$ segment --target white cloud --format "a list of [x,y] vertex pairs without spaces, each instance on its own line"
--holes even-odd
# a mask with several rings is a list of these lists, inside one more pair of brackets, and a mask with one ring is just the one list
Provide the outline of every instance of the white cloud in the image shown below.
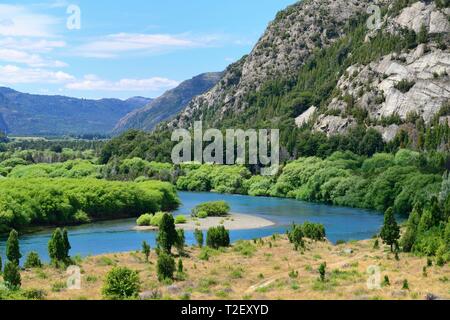
[[61,71],[51,71],[39,68],[23,68],[13,65],[0,65],[0,85],[20,84],[41,83],[65,83],[76,80],[72,75]]
[[6,37],[4,38],[0,38],[0,47],[3,48],[13,49],[16,50],[31,51],[34,53],[47,53],[52,51],[55,49],[62,48],[66,46],[66,42],[59,40],[36,39],[20,38]]
[[54,35],[52,30],[55,25],[59,23],[59,20],[54,17],[47,15],[35,13],[23,6],[14,5],[0,4],[0,35],[5,36],[39,37],[50,37]]
[[160,77],[156,77],[144,79],[122,79],[118,81],[111,81],[102,79],[94,75],[86,75],[83,80],[67,83],[65,87],[72,90],[91,91],[95,90],[102,91],[142,91],[149,92],[167,90],[175,87],[180,83],[177,81]]
[[61,61],[55,60],[47,60],[43,58],[37,54],[32,54],[22,51],[11,49],[4,49],[0,48],[0,60],[3,61],[15,63],[25,64],[32,67],[42,68],[43,67],[58,68],[67,66],[67,64]]
[[176,49],[181,49],[203,47],[210,45],[212,42],[217,40],[217,38],[212,36],[203,37],[196,39],[190,39],[186,34],[182,35],[154,34],[140,34],[121,33],[104,36],[102,39],[97,39],[83,45],[76,49],[76,53],[82,56],[98,58],[110,58],[115,57],[122,53],[131,52],[135,52],[154,53],[168,51]]

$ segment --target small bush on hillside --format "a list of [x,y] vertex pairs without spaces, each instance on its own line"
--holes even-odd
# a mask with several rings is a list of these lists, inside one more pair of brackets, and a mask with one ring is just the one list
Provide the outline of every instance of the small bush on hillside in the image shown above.
[[30,252],[28,255],[24,264],[24,267],[28,269],[35,268],[40,268],[42,267],[42,263],[38,254],[39,253],[34,252]]
[[106,277],[105,284],[102,291],[104,297],[108,299],[119,300],[129,299],[132,298],[136,298],[139,292],[141,283],[139,277],[138,272],[124,267],[116,267],[109,271]]
[[230,243],[229,231],[224,228],[223,226],[218,226],[220,227],[214,227],[209,229],[207,233],[207,246],[212,248],[217,249],[221,247],[227,247],[231,244]]
[[174,273],[176,268],[175,266],[175,262],[174,258],[170,255],[163,252],[161,252],[158,257],[157,264],[157,271],[158,279],[161,283],[162,282],[168,279],[173,279],[174,277]]

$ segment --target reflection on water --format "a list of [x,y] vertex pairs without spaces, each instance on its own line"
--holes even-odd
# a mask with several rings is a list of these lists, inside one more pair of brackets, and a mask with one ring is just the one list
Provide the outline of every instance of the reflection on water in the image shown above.
[[[359,240],[369,238],[377,233],[383,221],[383,215],[372,211],[307,203],[290,199],[264,198],[235,195],[225,195],[209,193],[192,193],[180,192],[182,207],[175,213],[188,215],[193,207],[202,202],[218,200],[224,200],[229,203],[233,212],[260,216],[275,222],[274,226],[260,229],[230,231],[232,242],[241,239],[246,240],[268,236],[277,233],[285,233],[286,229],[294,222],[299,223],[306,221],[319,222],[325,225],[328,237],[331,241],[344,240]],[[135,250],[140,250],[142,241],[146,240],[154,249],[156,236],[155,232],[142,232],[131,230],[135,225],[135,218],[115,221],[100,222],[82,226],[69,228],[70,241],[72,246],[71,255],[79,255],[83,256]],[[21,251],[24,257],[31,251],[37,251],[43,260],[48,261],[47,244],[52,231],[48,230],[20,237]],[[186,240],[188,244],[195,244],[193,232],[186,232]],[[4,259],[5,251],[5,238],[0,240],[0,254]]]

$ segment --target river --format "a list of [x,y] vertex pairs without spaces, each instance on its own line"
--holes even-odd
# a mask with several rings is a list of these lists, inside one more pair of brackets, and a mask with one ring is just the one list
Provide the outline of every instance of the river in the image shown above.
[[[378,232],[383,222],[383,215],[373,211],[309,203],[290,199],[255,197],[236,195],[228,195],[209,193],[200,193],[180,192],[179,195],[183,205],[174,213],[189,215],[192,208],[198,204],[209,201],[224,200],[230,204],[232,212],[255,215],[273,221],[275,225],[260,229],[230,231],[231,241],[243,239],[247,240],[269,236],[276,233],[284,233],[293,222],[300,223],[306,221],[324,223],[327,233],[327,238],[334,242],[338,240],[360,240],[369,238]],[[135,219],[100,222],[69,228],[69,235],[72,248],[71,256],[79,255],[84,256],[136,250],[140,250],[142,241],[146,240],[154,249],[155,245],[156,233],[151,231],[146,232],[132,230],[135,225]],[[21,252],[24,258],[29,251],[37,251],[43,261],[48,261],[47,244],[51,234],[51,229],[21,236],[20,241]],[[5,238],[0,238],[0,254],[5,262]],[[186,232],[186,241],[189,245],[194,243],[194,238],[192,232]]]

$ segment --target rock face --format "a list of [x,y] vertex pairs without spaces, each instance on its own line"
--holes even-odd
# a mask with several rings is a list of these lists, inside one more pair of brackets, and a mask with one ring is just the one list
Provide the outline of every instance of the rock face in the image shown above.
[[[429,124],[441,108],[450,98],[450,24],[449,20],[450,8],[440,8],[432,1],[418,1],[398,11],[394,10],[393,2],[389,1],[378,1],[378,5],[390,8],[389,14],[384,15],[381,32],[405,36],[404,29],[415,30],[417,43],[425,27],[427,34],[423,44],[411,45],[409,50],[390,53],[365,65],[351,65],[339,80],[337,86],[338,92],[331,101],[311,107],[302,114],[292,120],[298,128],[312,122],[312,129],[330,135],[344,133],[350,128],[357,125],[357,120],[348,114],[350,109],[346,97],[352,97],[353,106],[367,111],[370,126],[378,130],[386,141],[392,141],[402,127],[403,122],[410,117],[421,117]],[[224,118],[229,119],[230,114],[235,118],[248,107],[249,96],[255,94],[268,82],[274,79],[293,79],[315,50],[328,47],[344,34],[345,24],[352,18],[361,13],[366,13],[369,6],[374,2],[370,0],[305,0],[291,6],[279,13],[274,21],[270,23],[266,31],[250,54],[228,67],[220,81],[209,91],[193,99],[183,111],[169,124],[169,128],[191,126],[194,120],[207,120],[211,126],[221,123]],[[367,30],[366,41],[371,41],[372,36],[379,32]],[[398,124],[391,119],[400,119]]]
[[[246,108],[243,98],[251,92],[258,91],[262,84],[269,80],[281,75],[288,78],[294,76],[300,67],[314,50],[328,45],[343,35],[345,23],[356,14],[366,12],[370,0],[305,0],[295,4],[280,12],[274,21],[270,23],[266,31],[250,54],[228,67],[222,78],[217,85],[208,92],[195,98],[181,114],[173,121],[169,123],[169,127],[186,127],[191,125],[192,120],[201,120],[207,109],[215,109],[215,122],[220,122],[222,115],[230,111],[239,112]],[[384,0],[379,3],[385,3],[389,0]]]
[[[390,54],[377,61],[366,66],[355,65],[348,68],[347,75],[342,77],[338,84],[338,88],[345,94],[353,96],[356,100],[356,104],[369,111],[369,115],[376,120],[396,114],[405,119],[410,114],[415,113],[423,117],[426,122],[430,121],[440,108],[450,97],[450,52],[434,48],[426,53],[425,45],[421,45],[416,49],[398,56]],[[347,105],[344,101],[335,98],[327,108],[344,110]],[[411,87],[402,91],[398,86],[401,81],[408,82]]]
[[437,9],[434,2],[426,3],[419,1],[404,9],[394,22],[399,26],[411,29],[418,33],[424,25],[430,33],[440,33],[449,32],[450,24],[447,17],[449,14],[449,8],[441,11]]
[[152,101],[140,109],[135,110],[119,120],[114,129],[114,133],[118,134],[130,129],[138,129],[146,131],[151,131],[161,122],[166,121],[172,118],[182,110],[194,97],[207,91],[213,87],[219,80],[223,73],[217,72],[215,73],[207,73],[199,75],[189,80],[185,81],[175,88],[166,92],[160,97]]
[[297,127],[301,127],[306,124],[310,122],[312,118],[317,111],[318,109],[314,106],[312,106],[302,114],[295,119],[295,125],[296,123]]

